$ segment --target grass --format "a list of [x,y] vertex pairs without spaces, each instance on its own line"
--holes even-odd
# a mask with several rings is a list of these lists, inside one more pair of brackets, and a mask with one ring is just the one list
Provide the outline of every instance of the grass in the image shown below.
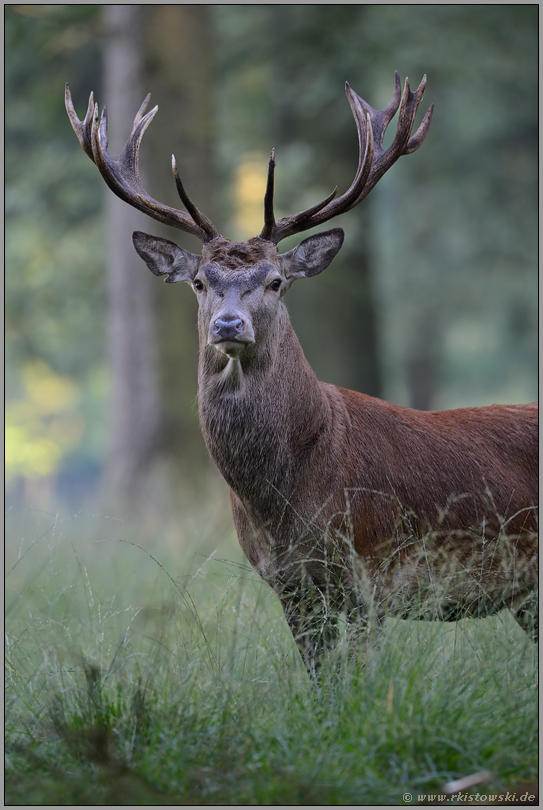
[[106,518],[79,515],[66,518],[40,513],[7,514],[6,597],[7,698],[6,723],[6,805],[404,805],[403,795],[441,794],[444,783],[482,770],[494,774],[483,790],[493,793],[537,777],[537,650],[507,614],[450,624],[387,620],[382,643],[368,651],[363,665],[344,666],[339,673],[326,665],[319,685],[309,682],[275,596],[244,561],[222,507],[216,513],[196,509],[178,526],[134,528]]

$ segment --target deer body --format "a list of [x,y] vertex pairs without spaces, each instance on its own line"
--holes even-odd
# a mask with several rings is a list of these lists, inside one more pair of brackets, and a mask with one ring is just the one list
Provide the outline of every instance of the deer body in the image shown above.
[[[415,411],[319,381],[305,358],[281,298],[295,279],[321,272],[341,247],[343,235],[338,228],[309,238],[285,255],[257,239],[249,246],[230,243],[220,237],[205,245],[200,258],[168,242],[136,232],[134,245],[153,272],[191,282],[199,299],[199,409],[202,431],[210,455],[230,487],[234,521],[241,546],[252,565],[278,594],[308,669],[336,635],[336,614],[346,611],[355,623],[368,620],[370,609],[379,624],[386,614],[436,616],[448,620],[468,615],[485,615],[526,602],[536,585],[537,417],[537,406],[494,406],[438,412]],[[435,580],[448,583],[432,604],[421,604],[421,595]],[[511,548],[505,534],[516,537],[513,553],[519,557],[511,568]]]
[[425,81],[411,94],[407,80],[400,107],[398,132],[389,150],[381,148],[385,130],[401,102],[397,73],[395,95],[385,111],[375,111],[346,86],[361,142],[359,167],[351,188],[335,201],[335,192],[316,207],[276,222],[273,213],[274,152],[271,157],[265,201],[265,223],[261,235],[239,245],[221,236],[186,195],[173,160],[175,182],[189,215],[156,202],[142,189],[137,167],[139,143],[157,108],[144,116],[147,99],[135,119],[132,135],[122,155],[114,162],[107,153],[106,119],[99,120],[91,98],[84,123],[76,117],[67,88],[67,109],[76,134],[112,189],[125,200],[155,218],[196,235],[204,242],[201,255],[192,254],[168,240],[135,232],[134,245],[152,272],[169,282],[188,281],[199,299],[198,397],[201,428],[209,453],[230,487],[234,521],[241,546],[252,565],[276,591],[307,668],[312,672],[320,655],[337,637],[337,614],[345,612],[348,628],[383,620],[386,614],[455,620],[466,615],[488,615],[508,606],[523,628],[534,634],[537,578],[537,405],[495,406],[438,412],[418,412],[319,381],[305,359],[282,299],[294,281],[322,273],[343,245],[343,231],[337,228],[308,237],[286,254],[278,254],[277,243],[286,236],[313,227],[356,205],[400,155],[417,150],[427,133],[431,108],[414,136],[410,133]]

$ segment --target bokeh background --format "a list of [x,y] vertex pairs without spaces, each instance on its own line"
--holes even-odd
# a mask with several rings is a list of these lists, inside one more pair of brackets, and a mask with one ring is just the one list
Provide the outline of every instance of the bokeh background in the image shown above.
[[116,511],[169,512],[208,495],[227,501],[227,491],[209,462],[199,431],[196,401],[196,302],[187,285],[165,286],[151,275],[132,248],[130,233],[136,228],[168,237],[197,252],[195,239],[139,215],[115,199],[77,142],[64,109],[64,83],[69,81],[78,114],[83,118],[91,89],[100,106],[109,106],[111,152],[117,155],[129,134],[133,116],[147,92],[160,107],[142,146],[142,174],[152,196],[179,208],[169,160],[174,151],[188,193],[225,235],[240,241],[260,232],[267,161],[271,147],[276,147],[276,216],[292,213],[323,199],[337,183],[342,193],[350,183],[357,166],[357,134],[343,89],[345,80],[375,108],[385,107],[392,95],[395,69],[415,87],[426,72],[429,81],[418,119],[433,101],[435,113],[427,140],[416,154],[402,158],[358,208],[333,223],[346,229],[345,247],[325,274],[293,287],[286,302],[308,359],[321,379],[417,408],[436,409],[534,400],[537,395],[537,275],[538,5],[450,5],[6,5],[6,463],[8,504],[36,508],[107,503]]

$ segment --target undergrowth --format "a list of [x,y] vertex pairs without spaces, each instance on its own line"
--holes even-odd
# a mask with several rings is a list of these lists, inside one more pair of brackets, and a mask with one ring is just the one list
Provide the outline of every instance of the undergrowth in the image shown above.
[[537,778],[537,649],[507,614],[450,624],[387,620],[382,642],[364,653],[364,661],[325,665],[318,684],[309,682],[275,596],[245,563],[232,538],[219,536],[217,526],[193,526],[195,546],[176,547],[176,529],[152,541],[100,518],[59,519],[42,514],[13,519],[6,557],[7,650],[6,805],[404,805],[403,796],[439,793],[446,782],[483,770],[493,774],[483,790],[495,792]]

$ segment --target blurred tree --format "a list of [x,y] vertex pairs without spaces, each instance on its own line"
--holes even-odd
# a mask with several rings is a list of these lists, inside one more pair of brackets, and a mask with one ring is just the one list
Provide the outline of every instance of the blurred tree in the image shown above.
[[[141,264],[132,244],[132,231],[143,229],[147,224],[147,217],[126,204],[104,188],[106,197],[107,249],[106,265],[107,281],[107,316],[110,389],[108,448],[104,473],[104,494],[111,503],[120,504],[136,503],[147,489],[156,458],[160,423],[160,406],[156,368],[156,331],[154,323],[152,277],[142,271]],[[105,36],[104,51],[104,95],[108,104],[108,119],[109,153],[115,156],[121,153],[130,132],[133,119],[145,95],[142,91],[142,7],[133,4],[121,5],[102,6]]]
[[[102,364],[103,328],[97,314],[104,311],[102,199],[101,181],[90,161],[83,160],[64,112],[63,86],[70,79],[78,109],[86,106],[85,94],[90,85],[100,91],[99,6],[73,6],[5,5],[5,83],[6,105],[5,138],[5,247],[7,439],[11,439],[6,472],[31,481],[63,470],[65,483],[76,470],[88,488],[97,475],[105,444],[103,410],[106,382]],[[61,393],[69,390],[73,393],[67,398]]]
[[[411,76],[429,73],[429,98],[437,103],[430,135],[417,160],[403,160],[376,190],[372,212],[376,236],[373,245],[382,309],[382,363],[389,368],[385,397],[408,404],[439,408],[536,399],[537,395],[537,202],[537,7],[528,5],[435,5],[405,7],[373,6],[364,32],[371,41],[388,43],[378,62],[388,59],[389,48]],[[514,334],[515,312],[522,310],[522,336]]]
[[[198,465],[209,467],[197,423],[195,306],[190,291],[159,285],[133,250],[131,231],[160,227],[121,202],[107,190],[93,164],[84,157],[68,123],[63,106],[63,84],[69,79],[77,112],[83,117],[90,88],[99,102],[108,101],[110,152],[119,153],[147,88],[152,87],[162,108],[144,142],[142,167],[156,196],[178,206],[168,158],[175,147],[186,183],[201,206],[214,216],[210,190],[213,167],[211,143],[211,80],[206,7],[130,6],[8,6],[6,10],[6,87],[9,109],[6,131],[7,230],[6,255],[8,398],[13,404],[9,462],[15,476],[50,476],[60,469],[80,476],[85,464],[101,464],[105,454],[104,489],[111,501],[136,501],[143,490],[157,493],[165,479],[171,484],[184,463],[194,480]],[[70,380],[77,384],[78,395],[72,397],[70,407],[85,417],[85,436],[65,426],[77,424],[62,401],[57,415],[51,413],[51,396],[39,415],[37,398],[27,393],[45,385],[67,388]],[[63,442],[51,441],[51,418],[64,419]],[[109,426],[103,419],[108,377],[110,385]],[[106,203],[107,240],[101,213],[104,199]],[[103,373],[106,352],[109,358],[109,376]],[[33,417],[19,425],[31,408]],[[102,59],[106,83],[102,87]]]
[[[158,103],[159,111],[145,137],[145,157],[151,193],[158,199],[177,208],[184,208],[177,195],[171,169],[171,154],[175,154],[185,188],[198,207],[215,221],[219,212],[215,166],[216,133],[214,129],[214,104],[212,58],[213,41],[211,35],[208,5],[157,5],[143,6],[143,54],[146,86],[152,89],[154,103]],[[182,482],[185,489],[199,486],[201,474],[205,475],[210,465],[199,427],[196,400],[196,373],[198,348],[196,299],[186,284],[164,285],[153,278],[142,261],[138,259],[141,269],[154,284],[160,401],[160,433],[158,449],[171,490],[178,493]],[[175,241],[197,254],[201,246],[197,240],[181,231],[175,231],[147,218],[145,230]]]
[[[109,450],[105,472],[105,491],[115,504],[137,505],[145,492],[146,505],[176,494],[189,468],[191,488],[195,485],[195,470],[208,465],[195,412],[197,339],[195,303],[189,290],[160,286],[134,251],[131,237],[133,230],[150,230],[185,243],[183,232],[174,233],[120,201],[108,190],[108,312],[110,372],[112,383]],[[212,216],[213,152],[211,142],[211,78],[206,7],[179,5],[104,5],[105,38],[105,90],[112,130],[118,134],[110,150],[115,155],[121,152],[147,87],[153,88],[153,100],[161,109],[143,140],[141,169],[145,184],[155,198],[182,208],[176,197],[170,158],[175,147],[185,184],[202,209]],[[195,251],[200,245],[188,244]]]

